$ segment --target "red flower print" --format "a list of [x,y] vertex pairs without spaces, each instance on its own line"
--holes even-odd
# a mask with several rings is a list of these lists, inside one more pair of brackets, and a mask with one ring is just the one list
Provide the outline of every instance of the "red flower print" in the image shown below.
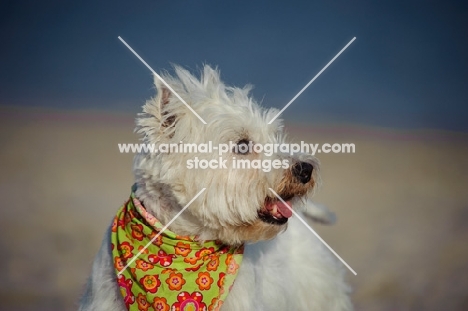
[[143,226],[140,224],[132,224],[131,226],[131,230],[132,230],[131,234],[133,238],[139,241],[142,241],[144,237],[143,230]]
[[149,235],[148,237],[152,242],[153,245],[160,246],[163,244],[162,235],[158,233],[160,232],[154,231],[152,231]]
[[179,291],[186,282],[184,278],[183,277],[182,273],[178,273],[172,272],[166,280],[166,282],[168,285],[170,290],[175,290]]
[[112,224],[112,228],[111,231],[113,232],[117,232],[117,229],[118,217],[115,217]]
[[203,303],[203,295],[199,292],[192,292],[194,293],[190,294],[187,292],[181,292],[177,297],[178,301],[173,304],[171,308],[171,311],[186,311],[190,310],[197,311],[207,311],[207,308],[205,303]]
[[239,265],[236,262],[234,258],[232,258],[228,265],[228,268],[227,273],[230,274],[236,274],[238,269],[239,269]]
[[121,271],[125,266],[121,258],[117,256],[117,257],[114,258],[114,267],[115,267],[117,271]]
[[123,229],[125,226],[125,221],[121,219],[118,218],[118,216],[113,219],[112,228],[112,232],[117,232],[118,227],[121,227]]
[[[215,251],[213,247],[209,247],[211,248],[203,248],[199,250],[195,253],[195,257],[188,257],[184,258],[184,262],[194,265],[200,260],[208,260],[210,259],[210,255],[214,253]],[[197,270],[201,267],[199,266],[196,267],[186,268],[186,271],[195,271]]]
[[184,262],[188,263],[192,265],[195,265],[198,261],[201,258],[195,257],[186,257],[185,259],[184,257]]
[[141,293],[139,293],[136,299],[136,301],[138,305],[138,309],[141,311],[148,311],[148,309],[150,306],[150,305],[146,299],[146,296]]
[[158,253],[158,257],[161,259],[159,261],[162,266],[165,267],[169,266],[172,264],[173,258],[177,257],[173,254],[167,254],[163,251],[161,249]]
[[133,283],[131,279],[125,279],[124,275],[119,275],[118,278],[118,284],[127,309],[129,309],[129,306],[135,302],[135,297],[132,293],[131,288]]
[[192,239],[188,236],[184,236],[176,235],[175,239],[178,240],[192,241],[190,240]]
[[219,278],[217,284],[219,288],[220,286],[220,288],[224,286],[225,274],[226,276],[226,274],[222,272],[219,274]]
[[148,260],[153,264],[160,263],[162,267],[167,267],[171,265],[173,260],[176,256],[173,254],[168,254],[162,250],[160,250],[157,255],[152,254],[148,256]]
[[136,269],[139,269],[143,271],[146,271],[153,268],[154,266],[151,264],[143,260],[137,259],[136,262]]
[[161,274],[166,274],[174,272],[177,272],[177,269],[167,268],[165,268],[161,270]]
[[148,257],[148,260],[153,264],[159,263],[159,258],[158,256],[154,254],[150,254]]
[[199,264],[198,265],[187,268],[184,269],[187,271],[192,272],[197,271],[203,266],[203,262]]
[[231,248],[230,246],[226,245],[221,245],[219,249],[218,249],[216,253],[219,254],[225,254],[229,252]]
[[189,243],[178,242],[174,248],[175,248],[175,254],[180,255],[184,257],[185,257],[191,252],[191,248]]
[[123,258],[126,259],[130,258],[133,256],[132,252],[134,248],[129,242],[125,241],[126,242],[122,242],[119,246],[118,244],[118,249],[119,249],[121,253]]
[[213,247],[209,247],[211,248],[203,248],[196,252],[195,256],[199,258],[200,258],[213,254],[215,251]]
[[197,283],[199,288],[201,290],[208,290],[211,288],[211,284],[212,284],[214,280],[213,279],[208,272],[200,272],[199,274],[198,272],[198,277],[196,281],[196,285]]
[[209,304],[208,311],[219,311],[223,303],[224,302],[220,300],[217,298],[213,298],[210,305]]
[[132,212],[131,210],[127,210],[127,213],[125,213],[124,218],[124,223],[127,224],[132,222],[132,220],[135,216]]
[[233,256],[232,254],[227,254],[225,261],[225,264],[228,265],[229,265],[230,262]]
[[221,296],[224,292],[225,277],[227,275],[223,272],[222,271],[219,275],[219,278],[217,282],[217,286],[218,286],[220,290],[219,291]]
[[216,271],[219,265],[219,257],[215,255],[210,256],[211,259],[207,266],[207,270],[210,271]]
[[147,254],[149,253],[148,248],[145,248],[145,247],[141,245],[138,247],[138,251],[142,253]]
[[156,311],[168,311],[170,310],[170,306],[167,303],[167,302],[166,298],[161,297],[156,297],[153,303],[153,306]]
[[147,291],[151,293],[156,293],[161,284],[158,275],[147,275],[140,279],[140,282],[145,289]]

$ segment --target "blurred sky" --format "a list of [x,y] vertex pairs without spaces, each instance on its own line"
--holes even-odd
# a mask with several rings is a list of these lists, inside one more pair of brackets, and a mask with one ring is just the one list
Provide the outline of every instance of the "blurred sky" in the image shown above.
[[255,85],[253,95],[266,106],[283,107],[354,35],[358,39],[335,61],[283,115],[285,119],[311,122],[334,121],[403,128],[436,128],[468,132],[468,2],[464,1],[276,1],[177,0],[165,1],[148,0],[126,1],[4,1],[0,2],[0,105],[53,107],[69,109],[90,109],[138,112],[144,101],[153,95],[151,72],[116,38],[121,36],[156,70],[170,69],[173,62],[194,70],[204,63],[218,65],[227,84],[241,86],[248,83]]

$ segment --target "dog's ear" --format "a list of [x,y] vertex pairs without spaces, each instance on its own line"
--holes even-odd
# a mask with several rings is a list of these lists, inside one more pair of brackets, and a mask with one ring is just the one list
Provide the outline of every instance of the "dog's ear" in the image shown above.
[[174,136],[176,119],[177,102],[174,100],[174,96],[168,87],[155,76],[154,78],[154,82],[156,90],[156,96],[146,101],[145,105],[143,107],[143,112],[139,114],[136,123],[136,125],[135,132],[144,136],[144,140],[148,143],[154,143]]
[[171,91],[158,77],[154,76],[154,82],[157,92],[156,103],[158,107],[161,127],[164,128],[169,128],[175,125],[176,120],[176,116],[171,110],[169,106],[171,100],[174,96]]

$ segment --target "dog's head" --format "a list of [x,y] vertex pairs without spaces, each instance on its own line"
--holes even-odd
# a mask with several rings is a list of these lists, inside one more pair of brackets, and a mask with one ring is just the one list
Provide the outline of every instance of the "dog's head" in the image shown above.
[[[180,67],[175,67],[176,76],[166,74],[162,76],[174,92],[156,77],[155,81],[157,95],[146,103],[137,121],[137,132],[143,135],[143,142],[165,150],[152,153],[142,153],[136,156],[134,168],[141,198],[157,216],[164,218],[173,215],[195,197],[202,189],[207,188],[187,209],[173,227],[180,234],[198,235],[203,239],[218,239],[231,244],[272,238],[286,228],[287,222],[292,213],[288,206],[301,204],[301,200],[310,195],[318,182],[318,162],[312,155],[282,152],[286,142],[281,118],[269,123],[277,114],[278,110],[261,108],[249,95],[250,87],[238,88],[225,86],[220,79],[219,72],[209,66],[205,66],[199,79]],[[155,205],[150,201],[159,201]],[[283,201],[277,198],[277,193]]]

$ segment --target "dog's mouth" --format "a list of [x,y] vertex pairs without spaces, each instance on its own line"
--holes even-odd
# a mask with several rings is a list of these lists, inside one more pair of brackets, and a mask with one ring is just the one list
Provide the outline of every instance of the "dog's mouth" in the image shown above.
[[285,203],[279,200],[270,198],[266,198],[265,203],[262,209],[258,213],[259,219],[266,223],[272,224],[279,225],[285,224],[292,215],[291,205],[291,201],[292,197],[286,198],[284,200]]

